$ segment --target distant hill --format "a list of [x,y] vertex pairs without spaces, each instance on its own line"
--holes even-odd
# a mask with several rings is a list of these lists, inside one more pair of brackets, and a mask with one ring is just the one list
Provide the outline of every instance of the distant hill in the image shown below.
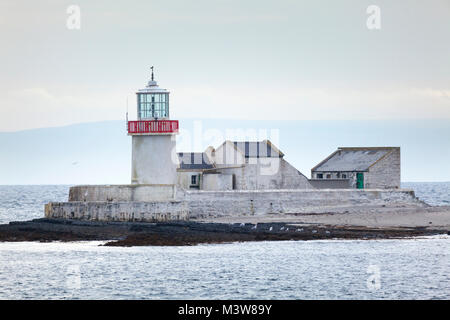
[[[257,136],[260,130],[267,131],[271,140],[286,154],[285,158],[307,176],[310,176],[310,169],[339,146],[400,146],[402,154],[402,181],[450,181],[450,120],[402,121],[260,121],[204,119],[200,122],[189,119],[180,120],[181,133],[178,137],[178,151],[200,151],[209,145],[217,146],[227,136],[232,139],[233,130],[250,133],[254,132],[255,138],[262,140],[265,136]],[[108,122],[88,123],[59,127],[0,133],[0,184],[106,184],[129,183],[131,168],[131,138],[127,135],[124,121],[106,121]],[[279,139],[270,133],[271,129],[279,129]]]
[[130,172],[131,142],[126,133],[125,123],[121,120],[96,123],[86,123],[61,127],[38,129],[9,133],[0,133],[0,146],[2,153],[0,160],[0,184],[42,184],[85,183],[89,184],[102,183],[128,183]]

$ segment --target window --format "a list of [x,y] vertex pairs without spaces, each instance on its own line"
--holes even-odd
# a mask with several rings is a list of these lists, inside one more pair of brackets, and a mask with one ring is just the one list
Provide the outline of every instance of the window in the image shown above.
[[197,176],[196,175],[192,175],[191,178],[191,185],[197,185]]
[[327,174],[326,177],[327,179],[331,179],[331,174]]
[[316,174],[316,178],[319,179],[323,179],[323,174]]
[[347,175],[346,174],[342,174],[342,178],[345,179],[347,178]]
[[138,93],[138,115],[139,119],[158,118],[167,118],[169,115],[169,98],[168,93]]

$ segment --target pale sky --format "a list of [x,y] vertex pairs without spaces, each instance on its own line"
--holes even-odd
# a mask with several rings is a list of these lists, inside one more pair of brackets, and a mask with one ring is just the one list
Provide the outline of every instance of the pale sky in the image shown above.
[[[161,86],[171,91],[171,118],[196,118],[286,120],[450,119],[450,0],[381,0],[315,1],[283,0],[272,1],[220,0],[171,0],[121,1],[0,0],[0,131],[13,131],[85,122],[124,119],[128,97],[131,118],[135,113],[135,91],[145,86],[151,65],[155,65],[156,79]],[[81,11],[81,30],[69,30],[66,25],[69,5],[78,5]],[[369,16],[365,11],[370,4],[380,7],[380,30],[368,30],[366,23]]]

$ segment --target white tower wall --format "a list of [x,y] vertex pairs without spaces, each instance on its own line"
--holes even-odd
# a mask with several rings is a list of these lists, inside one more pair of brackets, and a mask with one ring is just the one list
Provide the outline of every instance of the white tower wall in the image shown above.
[[177,181],[177,173],[178,159],[176,153],[176,144],[175,135],[168,134],[164,135],[132,135],[132,184],[152,184],[175,185]]

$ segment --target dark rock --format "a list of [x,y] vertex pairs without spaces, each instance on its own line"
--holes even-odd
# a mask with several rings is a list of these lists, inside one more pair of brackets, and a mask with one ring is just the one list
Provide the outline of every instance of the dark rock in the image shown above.
[[[242,241],[271,241],[294,240],[308,240],[333,238],[346,239],[367,239],[396,238],[437,234],[444,233],[441,231],[429,230],[425,228],[379,229],[360,227],[320,226],[302,227],[302,232],[287,232],[283,230],[296,231],[295,227],[285,223],[258,223],[258,229],[253,229],[251,224],[242,227],[238,224],[206,223],[187,221],[157,223],[135,222],[99,222],[75,220],[53,219],[36,219],[31,221],[19,222],[12,222],[6,225],[0,225],[0,241],[40,241],[45,242],[54,241],[109,240],[107,246],[137,246],[162,245],[166,246],[193,245],[204,243],[220,243]],[[324,227],[330,232],[325,232]]]

